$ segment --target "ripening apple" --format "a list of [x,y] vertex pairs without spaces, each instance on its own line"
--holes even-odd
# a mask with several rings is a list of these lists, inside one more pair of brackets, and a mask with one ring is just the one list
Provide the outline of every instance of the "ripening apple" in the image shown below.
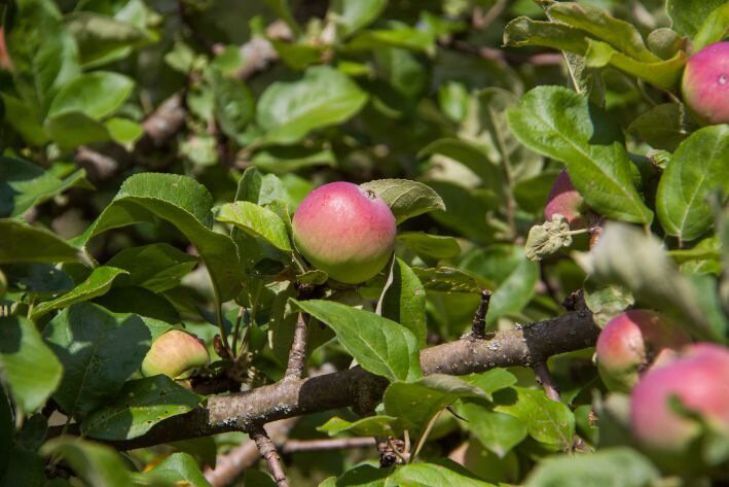
[[682,82],[682,92],[684,101],[693,113],[703,122],[710,124],[716,124],[729,123],[729,42],[719,42],[705,47],[690,57],[684,70]]
[[557,214],[561,214],[573,229],[583,227],[586,222],[581,210],[584,204],[584,200],[578,191],[574,187],[566,170],[563,170],[556,179],[550,191],[544,211],[544,216],[547,221],[551,220]]
[[194,369],[207,365],[209,361],[209,355],[205,346],[200,339],[184,331],[173,329],[163,334],[153,342],[143,361],[141,368],[142,375],[148,377],[162,374],[174,379],[183,379],[188,378]]
[[676,350],[690,343],[690,338],[673,323],[656,313],[648,310],[632,310],[622,313],[608,322],[600,333],[596,345],[596,356],[599,373],[607,388],[614,391],[629,392],[638,381],[640,374],[645,371],[662,351],[668,349]]
[[317,268],[327,272],[330,277],[343,283],[354,284],[363,282],[371,278],[381,271],[387,263],[393,251],[396,233],[396,223],[394,215],[386,203],[372,192],[348,182],[333,182],[317,188],[306,197],[295,212],[292,223],[294,240],[297,248],[306,259]]
[[[658,461],[672,469],[700,469],[702,462],[691,445],[700,435],[702,427],[697,417],[714,431],[729,436],[729,349],[707,342],[688,346],[682,353],[653,368],[644,375],[632,391],[630,403],[630,420],[632,433],[645,450],[652,454]],[[671,402],[678,401],[680,407]]]

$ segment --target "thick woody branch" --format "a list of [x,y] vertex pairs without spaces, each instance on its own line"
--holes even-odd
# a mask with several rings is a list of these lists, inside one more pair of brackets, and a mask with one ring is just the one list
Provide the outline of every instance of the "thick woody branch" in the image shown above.
[[[248,430],[255,425],[281,419],[350,406],[356,411],[370,411],[379,401],[388,381],[375,376],[359,367],[301,380],[285,380],[275,384],[257,388],[250,391],[208,397],[207,405],[184,415],[174,417],[159,424],[142,437],[112,443],[119,448],[131,449],[234,430]],[[552,319],[494,334],[491,339],[477,340],[470,337],[425,349],[421,352],[420,361],[425,374],[463,375],[493,368],[518,365],[533,366],[556,354],[582,349],[594,345],[599,331],[588,311],[580,310]]]

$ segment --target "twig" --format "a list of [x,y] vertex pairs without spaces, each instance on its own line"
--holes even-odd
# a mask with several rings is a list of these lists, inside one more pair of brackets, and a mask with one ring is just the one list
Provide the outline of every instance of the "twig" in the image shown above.
[[287,440],[281,447],[282,454],[288,454],[300,452],[305,452],[348,449],[376,447],[376,440],[372,437],[353,437],[349,438],[316,439],[310,440]]
[[[251,425],[345,407],[364,408],[378,402],[387,385],[386,380],[357,367],[301,380],[288,380],[238,393],[209,396],[205,405],[186,413],[161,422],[144,435],[133,439],[107,442],[120,449],[131,449],[247,428]],[[599,330],[588,311],[581,310],[530,325],[496,333],[488,340],[474,340],[470,337],[424,349],[420,353],[421,368],[425,374],[463,375],[487,370],[496,367],[531,366],[553,355],[594,346]],[[58,428],[49,428],[48,438],[61,434]],[[77,425],[69,428],[69,434],[79,434]]]
[[536,374],[538,382],[542,385],[547,396],[551,399],[556,401],[560,401],[560,395],[546,364],[546,361],[539,361],[534,364],[533,368]]
[[287,367],[284,378],[287,380],[300,379],[304,376],[306,362],[307,336],[307,323],[303,313],[299,313],[295,324],[293,340],[289,355]]
[[[247,469],[254,466],[260,458],[258,449],[255,441],[249,440],[223,455],[218,455],[214,468],[207,468],[204,473],[207,480],[213,487],[224,487],[230,485]],[[283,420],[272,422],[267,425],[267,430],[271,439],[276,445],[284,442],[290,431],[297,422],[297,418],[288,418]]]
[[482,290],[481,295],[481,301],[477,310],[474,316],[472,324],[471,337],[475,339],[483,339],[486,337],[485,328],[485,318],[488,312],[491,294],[488,290]]
[[250,430],[250,435],[255,442],[261,457],[266,461],[269,469],[278,487],[290,487],[284,471],[282,462],[275,445],[266,432],[262,425],[254,425]]

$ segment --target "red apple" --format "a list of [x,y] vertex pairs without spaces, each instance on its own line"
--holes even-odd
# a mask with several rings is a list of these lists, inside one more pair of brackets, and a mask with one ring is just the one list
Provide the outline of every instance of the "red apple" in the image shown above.
[[641,379],[631,393],[630,418],[632,432],[642,446],[664,462],[672,462],[678,467],[687,454],[695,465],[698,461],[689,446],[701,432],[701,426],[698,421],[680,413],[670,401],[678,400],[683,408],[697,415],[714,430],[723,434],[729,434],[729,350],[716,344],[702,343],[687,347],[684,352],[651,369]]
[[148,377],[163,374],[175,379],[183,379],[189,377],[193,370],[207,365],[209,361],[209,356],[205,346],[198,338],[184,331],[173,329],[163,334],[155,340],[146,355],[141,367],[142,374]]
[[332,278],[345,283],[354,284],[363,282],[371,278],[381,271],[389,260],[394,247],[396,232],[396,221],[388,205],[373,193],[349,182],[334,182],[322,186],[314,190],[302,201],[292,220],[294,240],[298,249],[304,257],[316,267],[326,272]]
[[690,57],[685,68],[682,81],[682,91],[684,102],[699,119],[708,124],[714,124],[729,123],[729,42],[719,42],[705,47]]
[[565,217],[571,228],[579,228],[585,226],[585,220],[581,211],[584,201],[581,195],[574,187],[566,170],[563,170],[556,179],[551,189],[544,212],[545,219],[548,221],[553,219],[554,215],[559,214]]
[[598,370],[603,381],[610,390],[629,392],[638,381],[639,375],[649,367],[658,354],[667,349],[677,349],[690,343],[690,338],[674,324],[654,312],[647,310],[630,310],[615,317],[606,324],[597,340],[596,351]]

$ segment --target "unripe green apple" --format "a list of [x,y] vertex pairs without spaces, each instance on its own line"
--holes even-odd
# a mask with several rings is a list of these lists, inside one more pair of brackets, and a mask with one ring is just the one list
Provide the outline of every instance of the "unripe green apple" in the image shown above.
[[186,332],[174,329],[163,334],[154,341],[143,361],[140,372],[146,377],[163,374],[175,379],[183,379],[188,377],[194,369],[207,365],[209,361],[209,356],[205,346],[198,338]]
[[387,204],[373,193],[354,184],[346,182],[333,182],[317,188],[306,197],[295,212],[292,223],[294,240],[298,249],[305,258],[316,267],[328,273],[330,277],[343,283],[355,284],[363,282],[371,278],[381,271],[389,260],[394,247],[396,232],[396,223],[395,218]]
[[645,450],[652,454],[657,461],[673,470],[686,469],[696,470],[701,468],[702,459],[691,445],[701,433],[702,427],[698,420],[681,413],[672,401],[678,400],[682,408],[700,417],[702,421],[715,431],[725,435],[729,434],[729,349],[715,344],[701,343],[689,346],[681,353],[654,367],[644,375],[632,391],[630,405],[630,420],[632,433]]
[[550,191],[544,211],[545,220],[549,221],[553,219],[554,215],[561,214],[573,229],[585,227],[586,222],[581,210],[584,204],[584,199],[574,187],[566,170],[563,170],[556,179]]
[[703,122],[709,124],[716,124],[729,123],[729,42],[719,42],[705,47],[690,57],[684,71],[682,81],[682,92],[684,101],[693,113]]
[[599,335],[596,346],[596,355],[598,368],[601,378],[609,390],[629,392],[638,381],[639,375],[648,368],[659,353],[666,349],[677,349],[690,343],[690,338],[674,324],[654,312],[647,310],[630,310],[619,315],[608,322]]

